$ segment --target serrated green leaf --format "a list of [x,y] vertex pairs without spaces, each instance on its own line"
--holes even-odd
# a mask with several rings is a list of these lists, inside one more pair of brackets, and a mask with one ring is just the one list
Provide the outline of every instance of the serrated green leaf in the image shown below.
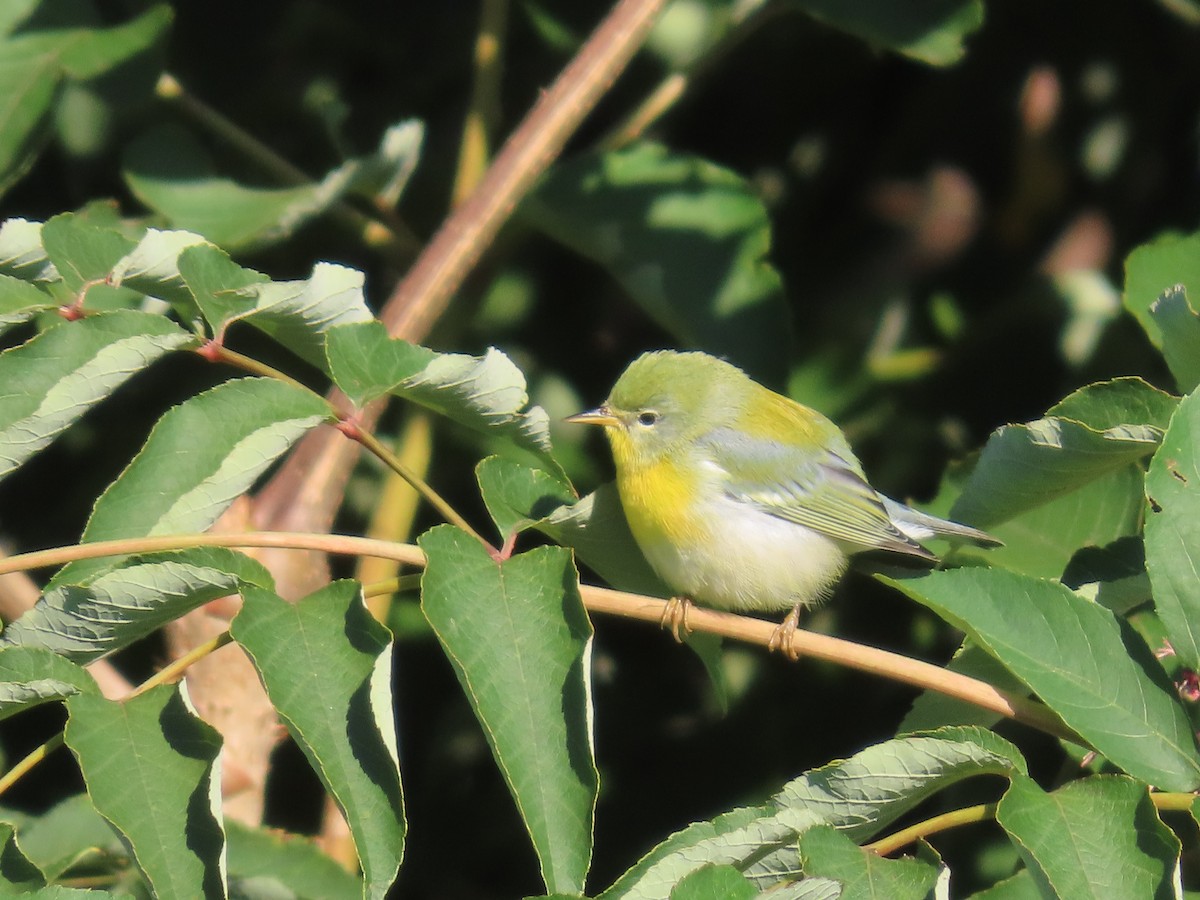
[[1196,574],[1200,566],[1200,463],[1197,459],[1197,448],[1200,444],[1200,394],[1194,392],[1183,399],[1146,474],[1145,491],[1149,504],[1145,529],[1146,564],[1156,608],[1182,664],[1200,670],[1200,586]]
[[964,39],[983,25],[984,7],[981,0],[923,0],[906,3],[901,7],[881,0],[791,0],[816,19],[875,44],[881,45],[914,59],[936,66],[952,65],[965,55]]
[[11,824],[0,822],[0,894],[25,894],[45,886],[46,882],[43,873],[27,857],[17,843],[15,829]]
[[206,243],[182,250],[176,261],[180,275],[194,302],[209,325],[213,336],[220,339],[230,323],[252,314],[258,307],[258,299],[254,287],[269,280],[267,276],[234,263],[227,253],[214,245]]
[[1102,900],[1175,900],[1180,896],[1179,869],[1180,841],[1159,819],[1145,785],[1121,776],[1095,776],[1070,783],[1048,794],[1029,778],[1016,776],[997,809],[997,820],[1011,836],[1034,879],[1050,896]]
[[386,629],[372,618],[362,601],[361,585],[346,581],[334,583],[293,605],[268,590],[245,588],[243,606],[230,628],[234,637],[253,660],[273,705],[346,817],[365,876],[360,895],[371,899],[384,897],[398,872],[403,850],[405,825],[391,693],[391,638]]
[[0,335],[14,326],[30,319],[39,312],[59,305],[54,298],[34,285],[9,275],[0,274]]
[[590,675],[591,627],[578,592],[576,573],[569,553],[561,548],[543,546],[498,564],[478,542],[453,526],[438,526],[418,539],[429,560],[422,578],[422,608],[455,669],[529,831],[548,891],[582,891],[592,852],[592,826],[598,786],[593,747]]
[[743,877],[735,867],[728,865],[705,865],[684,877],[671,891],[669,900],[752,900],[759,895],[754,885]]
[[841,900],[870,900],[884,896],[891,900],[923,900],[929,895],[937,880],[939,872],[937,867],[915,858],[886,859],[859,847],[845,834],[830,826],[822,825],[807,830],[800,837],[800,851],[805,872],[839,882],[842,886]]
[[228,847],[228,875],[232,885],[248,879],[269,878],[306,900],[338,900],[362,894],[362,879],[344,869],[310,839],[299,835],[250,828],[233,820],[227,820],[225,824]]
[[1161,437],[1161,431],[1152,425],[1129,423],[1098,430],[1065,418],[1049,416],[1023,425],[1005,425],[991,435],[951,511],[951,518],[984,527],[993,526],[1079,489],[1099,478],[1123,468],[1153,453]]
[[86,792],[65,799],[39,815],[21,823],[19,833],[22,848],[27,856],[51,880],[57,879],[81,857],[98,849],[112,856],[125,857],[125,850],[112,826],[96,810]]
[[645,142],[621,150],[588,156],[556,166],[522,207],[522,215],[543,232],[603,266],[647,313],[681,343],[727,357],[768,384],[783,384],[791,352],[791,326],[779,275],[766,259],[772,241],[768,214],[760,198],[740,176],[700,158],[675,153],[662,146]]
[[42,244],[42,223],[34,222],[19,218],[4,220],[0,227],[0,273],[30,282],[41,282],[60,281],[61,277],[49,259]]
[[1165,430],[1179,402],[1179,398],[1158,389],[1138,377],[1123,377],[1087,385],[1075,391],[1048,410],[1047,415],[1070,419],[1081,423],[1096,431],[1103,431],[1129,425],[1148,425],[1161,431]]
[[116,231],[89,223],[84,217],[69,213],[56,216],[47,221],[41,231],[41,240],[48,256],[68,289],[75,293],[91,285],[104,282],[120,260],[136,248],[137,243]]
[[344,325],[330,331],[326,345],[328,369],[335,384],[358,408],[390,392],[403,381],[422,371],[437,355],[434,351],[400,339],[391,339],[381,321],[371,321],[365,323]]
[[0,634],[0,647],[43,647],[82,665],[115,651],[152,632],[168,622],[208,602],[238,592],[239,578],[221,569],[188,563],[186,554],[165,554],[136,560],[87,580],[84,584],[61,583],[49,589],[34,606]]
[[212,247],[200,235],[185,231],[165,231],[149,228],[142,236],[134,248],[114,264],[109,277],[110,282],[116,286],[124,286],[148,296],[160,299],[172,304],[187,322],[195,316],[195,302],[180,270],[180,256],[190,247]]
[[838,827],[853,840],[865,840],[938,791],[967,777],[985,774],[1007,774],[1026,771],[1024,759],[1014,745],[984,728],[973,726],[953,726],[901,737],[867,748],[847,760],[836,761],[791,780],[772,800],[777,806],[814,813],[820,820]]
[[[141,451],[113,484],[99,497],[82,539],[92,541],[161,534],[191,533],[206,530],[234,499],[250,488],[259,475],[303,434],[329,417],[328,405],[318,395],[272,378],[247,378],[226,382],[168,411],[155,426]],[[77,583],[106,565],[101,561],[81,561],[64,567],[51,584]]]
[[40,334],[24,344],[0,354],[0,478],[8,474],[52,442],[67,427],[130,378],[168,352],[185,346],[194,339],[173,323],[160,316],[127,310],[90,316],[74,322],[64,322]]
[[214,781],[214,765],[222,744],[216,731],[197,717],[178,686],[160,686],[122,704],[83,694],[68,699],[70,717],[65,732],[66,743],[77,759],[96,809],[121,832],[148,881],[158,897],[224,897],[226,893],[222,868],[224,842],[219,813],[219,786]]
[[1167,790],[1191,790],[1200,784],[1200,760],[1190,726],[1169,682],[1143,642],[1106,608],[1081,598],[1063,585],[999,570],[963,569],[936,572],[902,581],[879,576],[963,631],[1012,671],[1074,730],[1105,756],[1131,774]]
[[41,648],[8,646],[0,650],[0,720],[35,705],[46,702],[61,700],[78,693],[99,694],[99,689],[94,679],[83,669],[59,655]]
[[[760,862],[764,856],[773,853],[789,853],[794,859],[797,855],[795,847],[797,835],[821,821],[814,813],[764,806],[737,809],[717,817],[709,822],[698,822],[672,835],[652,850],[599,896],[598,900],[667,900],[674,885],[690,873],[705,865],[732,865],[740,871]],[[779,880],[773,871],[769,884],[774,884]],[[799,876],[797,865],[792,871]]]
[[1188,300],[1185,289],[1180,285],[1164,292],[1150,307],[1150,315],[1158,326],[1162,337],[1162,352],[1181,392],[1191,392],[1200,382],[1200,321]]
[[492,456],[481,461],[476,467],[476,475],[484,502],[502,536],[520,532],[536,525],[561,506],[573,504],[578,500],[569,485],[542,469],[536,469],[502,457]]
[[1125,260],[1125,281],[1123,301],[1126,309],[1137,319],[1154,345],[1162,347],[1162,333],[1150,310],[1155,301],[1166,291],[1179,284],[1193,296],[1200,296],[1200,233],[1189,235],[1166,233],[1134,249]]

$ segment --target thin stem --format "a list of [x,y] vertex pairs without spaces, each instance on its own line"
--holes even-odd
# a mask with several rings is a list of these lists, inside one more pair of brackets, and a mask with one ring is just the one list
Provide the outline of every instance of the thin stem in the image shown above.
[[51,753],[63,746],[65,742],[65,732],[59,732],[35,749],[0,777],[0,795],[2,795],[26,774]]
[[414,590],[420,587],[421,576],[417,574],[410,574],[363,585],[364,596],[368,598],[396,594]]
[[466,200],[478,185],[487,167],[492,134],[499,116],[499,89],[503,58],[504,41],[509,9],[509,0],[482,0],[479,27],[474,50],[474,76],[470,100],[464,122],[457,169],[454,181],[452,205],[456,207]]
[[490,550],[494,549],[433,487],[407,466],[369,431],[355,428],[350,435],[415,489],[448,522],[455,525],[474,537]]
[[[188,92],[172,74],[163,72],[156,85],[156,94],[160,99],[170,103],[194,123],[210,132],[283,184],[298,185],[312,184],[313,178],[229,119]],[[404,263],[416,256],[422,242],[396,217],[392,217],[392,227],[371,218],[344,201],[336,201],[329,209],[336,223],[356,234],[366,247],[386,253],[397,263]]]
[[12,572],[60,566],[77,560],[189,549],[195,547],[264,547],[301,550],[312,550],[341,555],[367,555],[390,559],[412,566],[425,566],[425,555],[415,546],[352,536],[301,532],[247,532],[215,534],[190,534],[144,537],[92,542],[13,555],[0,561],[0,575]]
[[390,333],[420,342],[443,312],[455,291],[492,241],[511,212],[562,149],[566,141],[634,55],[660,12],[666,0],[620,0],[564,71],[541,97],[506,143],[474,193],[444,223],[380,313]]
[[137,687],[124,699],[128,700],[139,696],[155,687],[178,680],[191,665],[232,642],[233,638],[230,632],[226,630],[174,660]]
[[916,841],[955,827],[987,821],[995,819],[998,803],[987,803],[951,811],[914,824],[877,841],[864,845],[863,849],[871,851],[881,856],[887,856]]
[[306,386],[286,373],[258,360],[230,349],[222,344],[210,342],[200,349],[201,354],[215,362],[222,362],[252,374],[276,379],[302,390],[312,393],[311,389]]

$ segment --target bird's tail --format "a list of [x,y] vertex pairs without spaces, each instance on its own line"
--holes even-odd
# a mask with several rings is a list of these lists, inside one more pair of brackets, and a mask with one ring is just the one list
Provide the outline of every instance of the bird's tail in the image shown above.
[[940,537],[955,541],[966,541],[982,546],[1002,546],[1002,541],[978,529],[926,514],[889,498],[883,497],[883,502],[888,515],[899,530],[912,539],[918,541],[927,540],[934,537]]

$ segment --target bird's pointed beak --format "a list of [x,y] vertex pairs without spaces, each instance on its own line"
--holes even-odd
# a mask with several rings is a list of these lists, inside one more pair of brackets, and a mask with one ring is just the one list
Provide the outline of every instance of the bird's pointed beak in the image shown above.
[[567,423],[607,426],[615,426],[620,424],[620,420],[604,405],[595,409],[576,414],[565,419]]

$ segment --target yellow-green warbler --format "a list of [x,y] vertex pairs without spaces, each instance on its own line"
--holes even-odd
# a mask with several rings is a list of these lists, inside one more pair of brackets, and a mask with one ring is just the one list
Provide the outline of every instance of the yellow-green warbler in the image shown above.
[[620,498],[634,538],[659,577],[678,595],[663,617],[677,636],[691,600],[716,608],[738,611],[791,611],[773,636],[770,647],[789,652],[801,609],[821,601],[846,569],[850,554],[872,550],[890,551],[934,563],[938,558],[917,542],[938,536],[990,546],[1000,543],[980,530],[927,515],[875,492],[839,428],[821,414],[757,384],[735,366],[703,353],[661,351],[643,354],[623,372],[602,407],[573,416],[566,421],[604,426],[614,454]]

